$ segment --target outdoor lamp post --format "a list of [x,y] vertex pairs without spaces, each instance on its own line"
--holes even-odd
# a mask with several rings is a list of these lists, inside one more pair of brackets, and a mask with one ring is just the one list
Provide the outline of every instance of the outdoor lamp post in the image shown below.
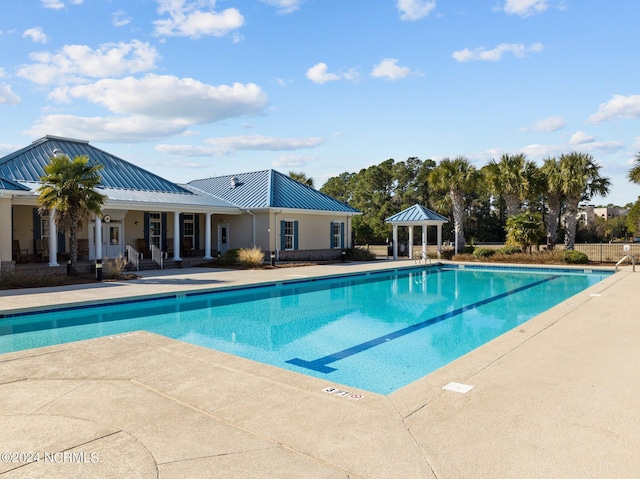
[[275,262],[276,256],[275,251],[271,251],[270,254],[270,259],[272,268],[273,267],[275,267]]

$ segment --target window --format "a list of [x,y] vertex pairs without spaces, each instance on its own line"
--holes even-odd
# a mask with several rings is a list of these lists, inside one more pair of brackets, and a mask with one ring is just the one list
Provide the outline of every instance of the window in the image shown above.
[[48,239],[49,235],[49,225],[50,227],[49,218],[47,217],[41,217],[40,219],[40,223],[41,239]]
[[195,223],[194,214],[183,214],[183,238],[188,239],[191,245],[195,245]]
[[294,249],[294,221],[284,221],[284,250],[290,250]]
[[330,232],[331,236],[330,241],[331,248],[335,249],[336,248],[344,248],[344,222],[331,222],[331,228]]
[[162,226],[161,213],[149,213],[149,247],[154,244],[157,248],[161,249]]

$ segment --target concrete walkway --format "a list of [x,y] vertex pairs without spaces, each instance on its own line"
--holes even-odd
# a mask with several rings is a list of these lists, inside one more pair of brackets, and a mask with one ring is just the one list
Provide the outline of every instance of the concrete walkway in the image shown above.
[[[322,391],[339,385],[141,331],[121,335],[0,355],[0,454],[0,478],[108,478],[449,478],[636,478],[640,476],[640,274],[625,269],[454,362],[388,396],[355,390],[364,397],[357,401]],[[143,279],[125,282],[0,293],[0,312],[75,302],[88,302],[304,277],[413,265],[408,261],[332,265],[256,271],[209,270],[201,269],[147,273]],[[474,387],[466,394],[441,388],[452,381]]]

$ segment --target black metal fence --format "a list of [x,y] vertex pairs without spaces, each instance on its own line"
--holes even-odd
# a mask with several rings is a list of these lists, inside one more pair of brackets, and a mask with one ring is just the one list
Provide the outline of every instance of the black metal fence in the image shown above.
[[[610,263],[616,263],[626,255],[629,254],[633,255],[637,258],[640,258],[640,243],[587,243],[581,244],[575,243],[575,250],[585,253],[591,262]],[[628,246],[629,251],[625,251],[625,246]]]

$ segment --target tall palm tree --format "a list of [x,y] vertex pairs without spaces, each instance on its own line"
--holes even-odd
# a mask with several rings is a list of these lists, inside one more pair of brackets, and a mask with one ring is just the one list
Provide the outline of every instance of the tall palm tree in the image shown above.
[[293,179],[312,188],[313,188],[314,184],[313,178],[309,177],[307,177],[305,173],[301,172],[289,171],[289,172],[288,176]]
[[596,163],[591,155],[578,152],[560,155],[559,161],[560,177],[561,175],[560,191],[564,197],[566,222],[565,249],[574,250],[578,210],[580,202],[592,199],[596,195],[604,196],[609,192],[610,182],[609,178],[600,176],[600,170],[601,166]]
[[493,194],[504,198],[506,206],[506,213],[507,217],[517,214],[520,210],[521,203],[538,187],[540,180],[540,174],[534,162],[527,160],[525,154],[519,154],[513,155],[503,154],[499,162],[491,160],[485,169],[485,178],[489,191]]
[[52,156],[49,164],[44,167],[44,174],[41,178],[42,185],[38,189],[39,196],[37,201],[40,206],[39,211],[40,215],[46,215],[50,210],[54,210],[54,220],[58,226],[69,233],[70,243],[70,258],[71,262],[69,271],[70,275],[77,275],[78,241],[78,230],[82,222],[90,213],[99,214],[106,197],[95,190],[102,180],[98,170],[102,170],[102,165],[89,165],[89,158],[85,155],[75,157],[72,161],[66,154]]
[[563,179],[562,174],[558,160],[554,156],[544,160],[543,166],[540,169],[544,178],[544,183],[546,191],[545,194],[547,202],[547,214],[545,218],[545,225],[548,249],[553,249],[557,241],[557,235],[559,220],[564,199],[562,191]]
[[635,158],[635,164],[629,172],[628,175],[628,179],[632,182],[638,184],[640,184],[640,153],[638,153]]
[[433,188],[443,191],[447,191],[452,205],[454,224],[456,235],[456,243],[459,249],[464,248],[465,242],[463,222],[464,217],[465,197],[474,190],[478,182],[479,176],[475,166],[470,163],[469,160],[463,157],[458,157],[453,160],[446,158],[442,159],[438,165],[430,172],[429,179]]

